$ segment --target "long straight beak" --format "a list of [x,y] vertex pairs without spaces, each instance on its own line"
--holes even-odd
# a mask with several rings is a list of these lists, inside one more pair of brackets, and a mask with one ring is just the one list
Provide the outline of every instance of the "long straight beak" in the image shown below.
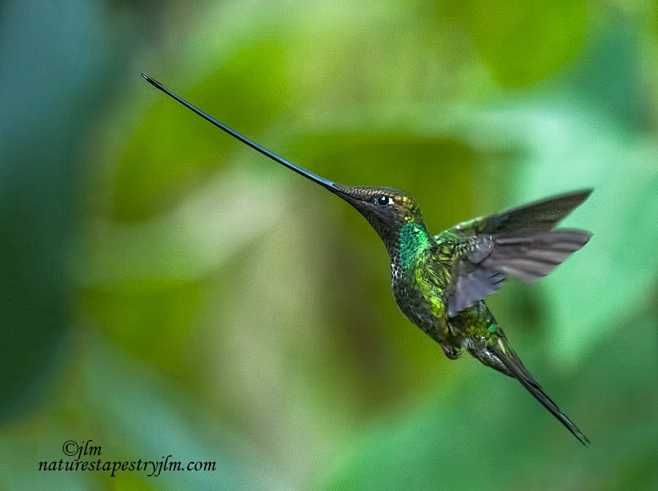
[[146,74],[142,73],[142,77],[149,83],[156,88],[174,99],[184,106],[233,137],[257,151],[291,170],[311,180],[333,192],[341,194],[341,190],[339,185],[308,170],[284,158],[276,153],[253,141],[239,132],[224,124],[176,94],[161,83]]

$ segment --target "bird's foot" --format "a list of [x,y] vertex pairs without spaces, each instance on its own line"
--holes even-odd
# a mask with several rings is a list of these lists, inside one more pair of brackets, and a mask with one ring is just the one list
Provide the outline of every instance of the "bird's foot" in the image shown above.
[[453,346],[441,343],[441,346],[445,354],[449,359],[454,360],[460,357],[462,353],[461,349]]

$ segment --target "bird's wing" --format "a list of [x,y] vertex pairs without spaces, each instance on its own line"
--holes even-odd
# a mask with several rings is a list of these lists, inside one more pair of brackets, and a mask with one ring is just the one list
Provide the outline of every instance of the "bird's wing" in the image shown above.
[[497,214],[461,223],[435,237],[439,242],[445,237],[457,238],[459,259],[456,263],[452,283],[448,291],[448,315],[452,317],[497,290],[508,276],[530,283],[550,273],[571,254],[586,244],[592,235],[588,231],[573,229],[553,229],[556,225],[592,193],[589,189],[555,196]]

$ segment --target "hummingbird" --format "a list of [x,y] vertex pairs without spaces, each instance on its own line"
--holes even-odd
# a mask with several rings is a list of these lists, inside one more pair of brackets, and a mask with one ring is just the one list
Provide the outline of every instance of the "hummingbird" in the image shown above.
[[467,352],[483,364],[518,381],[528,392],[585,446],[590,443],[589,439],[549,396],[531,374],[513,349],[507,337],[486,304],[486,298],[500,288],[510,277],[529,284],[549,274],[568,257],[587,243],[592,233],[581,229],[556,228],[557,224],[589,197],[593,189],[583,189],[550,197],[502,212],[465,221],[437,234],[431,234],[424,222],[419,205],[410,194],[388,187],[350,186],[337,183],[312,172],[253,141],[187,101],[150,76],[141,74],[146,81],[207,121],[258,152],[315,183],[347,202],[366,219],[382,240],[390,258],[392,288],[395,299],[403,314],[438,344],[449,359],[454,360]]

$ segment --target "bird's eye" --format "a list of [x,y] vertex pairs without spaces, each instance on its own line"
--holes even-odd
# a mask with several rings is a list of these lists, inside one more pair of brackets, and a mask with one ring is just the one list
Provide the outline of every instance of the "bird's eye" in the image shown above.
[[388,205],[392,203],[392,199],[389,197],[385,195],[381,195],[376,198],[376,203],[381,206],[383,206]]

